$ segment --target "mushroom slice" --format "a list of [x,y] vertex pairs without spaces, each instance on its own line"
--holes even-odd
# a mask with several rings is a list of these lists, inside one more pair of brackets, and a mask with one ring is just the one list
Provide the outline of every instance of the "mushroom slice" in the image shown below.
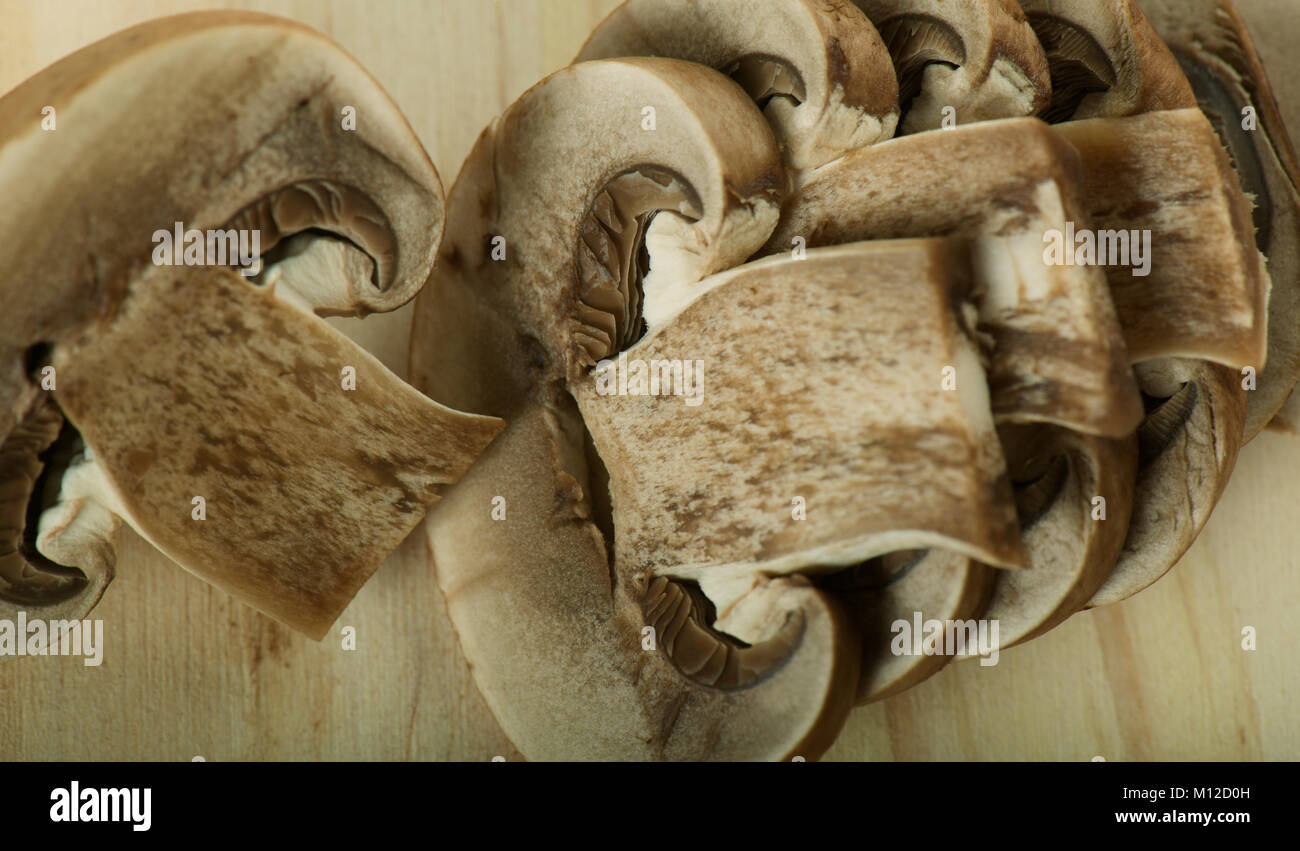
[[1194,542],[1226,485],[1241,443],[1246,407],[1240,372],[1246,366],[1260,367],[1267,355],[1268,273],[1255,245],[1249,206],[1214,131],[1199,110],[1184,108],[1121,118],[1068,122],[1055,128],[1081,152],[1085,166],[1085,191],[1095,226],[1112,233],[1152,233],[1149,277],[1136,277],[1124,266],[1107,269],[1116,307],[1149,411],[1139,433],[1141,451],[1128,538],[1113,572],[1089,603],[1091,607],[1122,599],[1145,588],[1169,570]]
[[[1019,517],[1032,569],[1009,576],[990,575],[997,588],[990,598],[962,564],[941,553],[925,556],[915,576],[884,591],[861,592],[859,629],[869,641],[889,641],[888,626],[921,610],[928,620],[961,621],[978,614],[971,601],[991,600],[992,611],[984,616],[1008,621],[998,640],[1010,645],[1060,622],[1087,600],[1114,564],[1127,528],[1128,501],[1123,484],[1132,484],[1135,459],[1131,437],[1144,412],[1102,270],[1093,267],[1044,265],[1044,233],[1088,223],[1079,154],[1037,119],[1011,119],[899,139],[857,152],[818,173],[817,179],[792,197],[766,250],[772,250],[803,234],[811,244],[928,233],[970,232],[982,331],[991,350],[991,396],[1007,456],[1015,459]],[[937,671],[948,660],[942,656],[864,657],[859,702],[893,694]],[[1107,521],[1093,520],[1095,496],[1107,499]],[[962,576],[948,588],[939,587],[939,577]]]
[[[1128,533],[1138,456],[1138,437],[1114,440],[1094,437],[1059,428],[1009,425],[1001,428],[1002,444],[1006,452],[1026,549],[1033,555],[1032,569],[1025,571],[995,571],[991,595],[981,617],[999,623],[998,646],[1005,649],[1045,633],[1085,606],[1102,584],[1112,575]],[[975,658],[980,654],[972,647],[961,658]]]
[[[1268,306],[1269,317],[1267,365],[1258,372],[1256,389],[1248,398],[1245,440],[1250,441],[1283,407],[1300,377],[1300,243],[1300,196],[1296,190],[1300,167],[1267,75],[1248,31],[1230,0],[1142,0],[1142,7],[1154,27],[1165,40],[1191,84],[1199,106],[1219,134],[1246,195],[1254,200],[1253,221],[1256,247],[1267,257],[1272,286]],[[1242,128],[1246,107],[1253,108],[1257,125],[1252,131]]]
[[828,3],[823,0],[770,0],[758,5],[743,0],[628,0],[607,16],[590,35],[576,61],[627,56],[660,56],[694,61],[728,73],[742,85],[763,110],[783,150],[786,162],[796,174],[822,165],[850,150],[892,137],[898,121],[898,87],[890,57],[877,31],[860,11],[847,2]]
[[1195,104],[1190,86],[1173,57],[1134,0],[1019,0],[1021,5],[1046,54],[1051,71],[1052,87],[1051,103],[1041,116],[1051,122],[1100,117],[1115,117],[1168,109],[1179,109]]
[[854,700],[859,705],[895,696],[935,674],[956,658],[950,652],[926,652],[911,641],[900,641],[901,624],[906,624],[909,638],[915,635],[914,625],[936,622],[957,624],[981,616],[989,598],[996,573],[1031,574],[1038,568],[1020,571],[997,571],[949,550],[934,549],[925,551],[901,551],[865,561],[850,568],[820,578],[817,585],[843,603],[861,640],[861,669]]
[[[0,210],[0,287],[7,318],[0,332],[0,434],[6,453],[6,591],[0,591],[0,610],[42,601],[77,616],[94,604],[111,574],[117,511],[182,565],[318,638],[368,575],[436,497],[434,483],[454,480],[501,424],[443,409],[416,394],[311,313],[358,315],[395,308],[415,295],[430,271],[442,228],[442,192],[436,172],[406,121],[373,79],[333,43],[301,25],[264,15],[216,12],[163,18],[126,30],[63,59],[0,99],[0,186],[26,201]],[[88,449],[75,471],[45,452],[53,415],[44,411],[51,395],[70,423],[65,445]],[[376,485],[395,502],[396,510],[361,498]],[[347,365],[359,371],[355,392],[343,388],[339,372]],[[42,107],[56,108],[57,130],[42,130]],[[207,499],[207,521],[191,520],[196,495]],[[16,540],[26,565],[12,563]],[[249,487],[255,470],[269,477]]]
[[1130,434],[1142,417],[1142,407],[1102,271],[1089,266],[1044,265],[1044,233],[1087,221],[1077,152],[1036,119],[1011,119],[899,139],[856,151],[822,170],[786,203],[780,223],[762,253],[788,250],[797,237],[814,247],[855,241],[958,233],[970,236],[980,332],[990,339],[989,379],[994,414],[1000,422],[1046,422],[1089,434],[1119,438]]
[[1089,608],[1120,601],[1148,587],[1166,573],[1189,548],[1209,518],[1231,475],[1241,443],[1241,426],[1247,403],[1236,372],[1197,360],[1163,359],[1137,365],[1136,370],[1152,409],[1138,434],[1140,445],[1139,468],[1129,532],[1119,563],[1087,604]]
[[[60,379],[54,398],[94,452],[93,462],[111,485],[117,512],[156,547],[186,569],[267,614],[319,640],[361,585],[419,521],[442,487],[458,478],[501,427],[499,421],[462,414],[428,401],[326,322],[301,318],[299,310],[227,269],[152,269],[137,280],[111,323],[56,349],[54,364]],[[355,369],[355,389],[344,390],[338,376],[345,365]],[[194,514],[194,497],[203,497],[202,517]]]
[[[1198,109],[1182,109],[1118,118],[1066,122],[1054,128],[1082,154],[1083,188],[1099,251],[1124,253],[1126,243],[1133,264],[1106,266],[1111,292],[1133,362],[1165,357],[1201,358],[1238,370],[1246,366],[1261,368],[1267,357],[1267,311],[1269,279],[1265,263],[1255,246],[1250,204],[1210,123]],[[1135,239],[1150,233],[1150,251],[1138,268]]]
[[1050,82],[1047,58],[1015,0],[854,0],[879,30],[895,63],[903,112],[901,134],[909,134],[945,126],[946,109],[959,124],[1037,114],[1049,101]]
[[[896,550],[939,546],[1003,567],[1024,566],[1017,525],[977,349],[953,312],[968,286],[965,251],[959,242],[859,243],[809,252],[805,260],[776,258],[742,266],[698,283],[685,307],[672,293],[646,288],[647,336],[569,386],[610,478],[616,563],[695,582],[724,614],[737,586],[756,574],[832,571]],[[945,369],[956,384],[944,387]],[[659,309],[661,299],[676,310]]]
[[[77,438],[49,397],[43,395],[0,445],[0,528],[3,532],[0,549],[0,610],[36,609],[51,620],[79,619],[97,603],[114,574],[117,516],[96,501],[92,490],[74,485],[86,477],[64,476],[77,465]],[[70,564],[79,566],[76,570],[61,566]]]
[[[747,641],[734,612],[759,575],[830,574],[822,589],[839,591],[833,580],[849,567],[902,551],[941,546],[927,560],[934,563],[894,592],[926,591],[907,601],[906,619],[919,605],[940,616],[977,615],[992,573],[970,558],[1013,568],[1025,563],[972,331],[960,329],[952,309],[970,283],[966,253],[959,241],[863,242],[811,251],[804,260],[781,258],[748,264],[705,280],[687,307],[663,291],[647,290],[648,335],[617,358],[598,365],[587,383],[570,384],[599,456],[616,475],[609,477],[616,564],[634,564],[657,574],[696,582],[720,615],[713,627]],[[701,405],[667,404],[661,397],[608,394],[610,375],[640,361],[653,370],[692,350],[720,353],[696,362],[706,371]],[[856,690],[859,701],[891,684],[901,688],[935,671],[951,657],[896,658],[877,665],[881,629],[873,618],[881,607],[866,597],[848,597],[849,613],[863,635],[864,677]],[[947,391],[936,378],[952,363],[958,392]],[[790,522],[793,501],[802,519]],[[659,310],[660,298],[677,310]]]
[[[551,76],[522,97],[479,139],[450,194],[449,231],[431,282],[417,302],[412,344],[413,376],[420,386],[458,406],[507,417],[508,427],[427,519],[431,551],[452,619],[483,695],[516,746],[529,758],[676,758],[767,759],[819,755],[843,725],[857,680],[858,639],[835,601],[797,576],[752,575],[724,614],[744,639],[719,633],[693,583],[617,557],[620,537],[604,508],[627,470],[599,453],[569,388],[594,387],[593,368],[679,312],[711,286],[700,278],[740,262],[763,244],[776,220],[784,184],[779,150],[761,114],[738,85],[703,65],[663,59],[582,62]],[[793,527],[791,493],[770,509]],[[644,105],[656,107],[657,130],[641,130]],[[676,397],[659,401],[680,411],[686,400]],[[492,260],[492,245],[505,246],[505,259]],[[660,183],[657,200],[647,184]]]

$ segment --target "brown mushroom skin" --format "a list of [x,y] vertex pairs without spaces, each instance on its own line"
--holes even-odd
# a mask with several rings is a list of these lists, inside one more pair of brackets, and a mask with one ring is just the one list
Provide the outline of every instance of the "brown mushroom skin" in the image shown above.
[[1047,104],[1051,90],[1048,66],[1043,50],[1015,0],[854,0],[880,31],[895,62],[904,113],[899,136],[958,124],[1036,114]]
[[[1087,605],[1113,602],[1137,592],[1162,576],[1195,540],[1227,483],[1244,435],[1246,407],[1237,369],[1208,361],[1183,358],[1160,358],[1135,365],[1139,383],[1151,409],[1139,432],[1141,449],[1129,531],[1123,551],[1113,572]],[[1046,14],[1084,34],[1105,55],[1114,73],[1086,97],[1071,102],[1068,109],[1047,112],[1053,120],[1090,117],[1120,119],[1145,113],[1196,108],[1196,99],[1176,60],[1133,0],[1112,3],[1090,0],[1069,4],[1051,0],[1026,0],[1022,5],[1040,30]],[[1222,188],[1230,194],[1242,191],[1225,180]],[[1049,60],[1059,64],[1065,54],[1049,52]]]
[[[124,375],[116,401],[90,397],[104,387],[58,375],[78,347],[92,351],[94,335],[148,306],[132,302],[149,288],[157,231],[248,229],[260,231],[263,260],[271,261],[278,242],[296,236],[328,247],[310,256],[347,256],[330,280],[294,280],[310,264],[285,262],[278,295],[323,316],[395,309],[415,295],[431,268],[442,227],[442,190],[436,172],[405,119],[369,74],[325,37],[295,22],[252,13],[205,12],[159,19],[123,31],[72,54],[0,98],[0,187],[21,187],[25,205],[0,208],[1,297],[7,316],[0,330],[0,445],[29,424],[51,393],[81,429],[95,430],[100,412],[129,410],[148,389]],[[0,592],[0,610],[23,604],[25,588],[49,584],[36,573],[86,574],[76,598],[59,601],[62,612],[84,615],[99,597],[112,569],[111,524],[101,512],[118,510],[123,483],[96,484],[93,494],[69,493],[41,533],[33,510],[17,528],[6,518],[6,533],[22,536],[23,581]],[[297,591],[275,603],[269,586],[251,572],[235,583],[236,563],[185,565],[226,574],[223,586],[318,637],[352,594],[337,587],[314,594],[309,580],[287,565],[281,583]],[[305,323],[303,334],[342,361],[368,362],[358,348],[295,307],[274,311],[291,337]],[[96,349],[110,372],[124,367],[118,359],[128,348],[149,373],[179,394],[187,389],[154,356],[147,327],[141,340],[122,340],[119,350]],[[247,444],[213,443],[207,448],[230,489],[254,437]],[[159,449],[155,432],[137,454],[98,471],[126,477]],[[20,472],[0,485],[26,487],[31,505],[59,490]],[[173,303],[173,311],[158,319],[174,335],[196,321],[195,310]],[[257,355],[230,348],[206,353],[221,368]],[[41,130],[41,108],[58,108],[58,130]],[[181,528],[178,541],[151,534],[155,544],[175,554],[185,546]],[[346,104],[361,116],[354,130],[341,126],[340,111]],[[209,423],[171,421],[171,427],[192,436]],[[134,421],[115,435],[148,433],[151,423]],[[267,511],[288,526],[285,504],[269,501]],[[422,438],[402,436],[408,458]],[[431,413],[430,403],[417,396],[405,403]],[[74,542],[82,544],[87,563],[77,563]],[[481,420],[461,419],[471,436]],[[298,441],[310,446],[314,432],[302,431]],[[183,505],[156,508],[188,516]],[[238,324],[225,304],[217,315]],[[71,562],[49,563],[54,549]],[[329,364],[329,378],[337,384],[339,367]],[[39,383],[48,367],[57,381]],[[357,576],[368,575],[369,552]],[[234,532],[231,545],[249,545]],[[405,506],[397,515],[412,523]],[[45,480],[59,472],[47,466]]]
[[574,61],[631,56],[656,56],[677,58],[708,65],[736,78],[764,109],[789,167],[795,171],[814,169],[855,148],[891,138],[898,122],[898,85],[889,54],[871,22],[847,0],[769,0],[757,6],[747,0],[628,0],[614,10],[593,31]]

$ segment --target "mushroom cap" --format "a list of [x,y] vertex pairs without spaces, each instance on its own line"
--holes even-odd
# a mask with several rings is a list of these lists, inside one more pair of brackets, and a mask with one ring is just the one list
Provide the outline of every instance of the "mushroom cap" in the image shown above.
[[1048,57],[1052,72],[1052,103],[1043,116],[1050,121],[1121,116],[1195,106],[1195,98],[1186,79],[1172,55],[1134,0],[1020,0],[1020,4]]
[[1044,52],[1015,0],[853,0],[880,31],[894,59],[904,111],[901,133],[908,134],[943,127],[946,107],[952,107],[957,124],[1035,114],[1047,104],[1050,92],[1049,70]]
[[999,422],[1049,422],[1086,433],[1115,437],[1127,436],[1142,418],[1142,407],[1103,273],[1095,267],[1044,264],[1044,232],[1087,220],[1078,153],[1040,121],[1024,117],[904,137],[857,151],[826,167],[788,199],[779,224],[762,253],[786,252],[797,236],[811,246],[875,239],[961,234],[970,237],[980,332],[994,340],[989,367],[993,411]]
[[[0,336],[0,434],[9,431],[20,388],[27,387],[23,357],[35,344],[54,343],[112,312],[126,293],[128,280],[151,258],[154,232],[184,221],[186,228],[223,228],[242,214],[285,235],[312,227],[332,232],[365,250],[376,261],[375,280],[355,282],[353,313],[391,310],[411,299],[429,273],[441,230],[442,191],[437,174],[404,118],[373,79],[335,44],[311,29],[284,19],[253,13],[201,12],[150,21],[87,46],[34,76],[0,99],[0,184],[25,201],[0,211],[0,259],[6,270],[1,286],[9,314]],[[353,105],[362,117],[355,131],[338,131],[338,114],[343,105]],[[336,187],[322,208],[297,185]],[[58,129],[43,132],[41,108],[56,105]],[[262,251],[274,248],[273,234],[263,231]]]
[[871,22],[847,0],[771,0],[757,5],[743,0],[628,0],[608,15],[592,32],[575,61],[633,56],[660,56],[697,62],[733,75],[762,107],[792,169],[814,169],[852,149],[892,137],[898,120],[898,86],[889,54]]

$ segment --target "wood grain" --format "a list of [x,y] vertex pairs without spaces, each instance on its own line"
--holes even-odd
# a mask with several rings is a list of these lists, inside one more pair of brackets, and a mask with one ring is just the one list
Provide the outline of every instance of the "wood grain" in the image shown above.
[[[86,668],[78,657],[0,659],[0,760],[210,760],[457,760],[520,759],[480,699],[450,625],[419,533],[411,536],[364,587],[327,638],[318,644],[285,629],[180,570],[125,530],[117,577],[94,616],[105,620],[104,663]],[[1221,506],[1190,554],[1169,576],[1129,602],[1076,616],[1045,637],[1004,652],[997,666],[961,663],[896,698],[856,711],[828,760],[1079,760],[1300,759],[1300,642],[1297,546],[1300,542],[1300,438],[1267,433],[1246,448]],[[255,9],[292,17],[328,33],[367,66],[405,112],[448,185],[482,127],[523,90],[573,58],[589,29],[617,0],[469,0],[227,3],[130,0],[3,0],[0,4],[0,90],[6,90],[72,50],[143,19],[215,5]],[[410,311],[337,324],[400,374],[404,373]],[[1300,35],[1300,12],[1286,0],[1240,0],[1267,57],[1292,49]],[[1300,80],[1276,80],[1289,118],[1300,119]],[[357,629],[357,650],[342,651],[338,631],[349,624]],[[1258,650],[1241,649],[1244,626],[1257,629]]]

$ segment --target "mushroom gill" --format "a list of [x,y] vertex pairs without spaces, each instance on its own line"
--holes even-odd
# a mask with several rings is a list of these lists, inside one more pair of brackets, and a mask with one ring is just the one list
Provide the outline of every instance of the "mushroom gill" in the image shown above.
[[666,170],[645,166],[614,178],[596,195],[582,224],[577,260],[579,278],[574,337],[591,365],[633,344],[646,330],[641,310],[643,280],[649,270],[649,255],[644,241],[656,213],[667,208],[694,220],[700,217],[697,199],[693,198],[689,185]]
[[900,110],[905,120],[910,103],[921,91],[923,74],[932,63],[945,65],[954,70],[965,62],[965,50],[961,39],[951,26],[937,18],[925,15],[901,15],[878,22],[878,28],[894,62],[899,84]]
[[653,627],[658,641],[680,671],[697,683],[720,689],[747,688],[770,676],[772,669],[784,663],[791,655],[803,631],[803,612],[797,609],[785,613],[783,623],[775,636],[754,645],[748,645],[707,626],[715,621],[710,602],[696,587],[659,576],[650,581],[643,600],[646,623]]
[[1046,121],[1053,123],[1066,120],[1075,114],[1084,98],[1092,94],[1106,92],[1116,84],[1116,73],[1105,51],[1087,31],[1056,15],[1044,13],[1032,13],[1027,15],[1047,58],[1051,74],[1052,95],[1050,105],[1039,115]]

